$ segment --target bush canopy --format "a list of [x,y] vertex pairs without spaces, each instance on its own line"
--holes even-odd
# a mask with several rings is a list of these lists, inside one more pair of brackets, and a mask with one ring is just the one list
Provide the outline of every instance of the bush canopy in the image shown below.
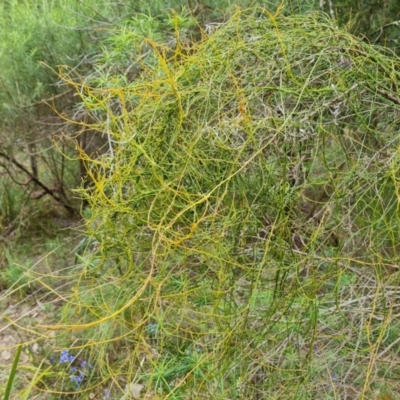
[[[147,66],[144,57],[137,57],[144,71],[139,79],[113,88],[78,88],[89,108],[105,114],[103,132],[108,135],[110,151],[92,164],[93,188],[83,190],[91,204],[86,251],[80,255],[80,278],[64,319],[69,324],[56,326],[67,330],[86,329],[89,339],[78,346],[90,346],[104,382],[115,383],[111,391],[118,391],[117,377],[145,389],[149,398],[248,399],[322,399],[350,396],[369,398],[383,387],[379,375],[395,382],[397,359],[389,370],[383,358],[396,355],[391,322],[394,294],[389,288],[398,277],[400,158],[398,136],[400,116],[399,59],[340,30],[324,13],[286,17],[260,9],[238,10],[227,23],[212,26],[197,46],[188,49],[177,31],[174,51],[149,40],[145,44],[158,61]],[[385,344],[388,351],[378,351]]]

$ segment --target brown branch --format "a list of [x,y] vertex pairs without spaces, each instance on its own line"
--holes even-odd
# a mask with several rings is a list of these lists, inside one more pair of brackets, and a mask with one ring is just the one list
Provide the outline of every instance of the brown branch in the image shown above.
[[20,186],[25,186],[29,184],[31,180],[30,178],[26,181],[28,182],[19,182],[14,178],[13,174],[9,169],[7,165],[1,162],[0,163],[0,167],[2,167],[5,171],[8,177],[16,184]]
[[75,213],[76,210],[65,202],[64,200],[57,195],[55,190],[49,188],[44,184],[32,173],[22,164],[18,162],[15,158],[1,151],[0,152],[0,156],[4,158],[26,174],[30,179],[31,181],[35,182],[38,186],[42,188],[45,194],[48,194],[53,197],[56,201],[60,203],[71,213]]
[[20,107],[20,108],[24,108],[33,107],[42,104],[47,104],[47,102],[53,101],[56,99],[64,96],[71,92],[72,92],[73,89],[69,89],[61,93],[54,95],[49,98],[40,100],[40,101],[33,103],[28,104]]
[[379,37],[382,34],[383,30],[387,28],[387,27],[394,26],[399,26],[400,22],[400,20],[396,20],[398,21],[393,21],[382,26],[370,34],[370,36],[377,34],[375,33],[380,33]]

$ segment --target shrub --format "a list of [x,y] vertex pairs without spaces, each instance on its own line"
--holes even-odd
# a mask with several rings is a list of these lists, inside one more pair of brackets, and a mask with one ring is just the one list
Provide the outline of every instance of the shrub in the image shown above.
[[84,192],[91,204],[91,215],[87,221],[88,239],[81,260],[82,272],[62,323],[52,329],[84,330],[88,341],[81,337],[77,346],[90,347],[101,380],[114,395],[123,389],[121,383],[144,385],[148,395],[163,398],[327,399],[354,394],[369,398],[383,386],[378,376],[392,377],[383,360],[394,344],[386,340],[396,294],[390,285],[399,277],[395,266],[398,261],[398,110],[400,103],[395,84],[399,79],[399,60],[354,38],[320,14],[286,17],[258,9],[251,11],[238,11],[190,53],[169,57],[169,49],[148,41],[159,63],[135,82],[119,88],[83,88],[107,117],[112,151],[93,163],[94,188]]

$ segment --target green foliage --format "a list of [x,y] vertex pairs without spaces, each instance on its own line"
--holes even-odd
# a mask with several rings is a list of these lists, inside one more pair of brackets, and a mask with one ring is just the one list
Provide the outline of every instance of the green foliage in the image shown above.
[[24,299],[27,295],[33,291],[33,289],[38,287],[33,281],[30,271],[29,261],[33,259],[32,254],[24,254],[21,248],[18,257],[24,256],[28,259],[21,262],[21,260],[17,258],[17,255],[12,255],[11,250],[15,254],[15,250],[6,246],[1,246],[1,250],[4,255],[4,261],[0,260],[0,290],[5,293],[8,292],[14,296],[14,298]]
[[3,179],[0,185],[0,230],[3,236],[7,231],[11,231],[19,226],[19,218],[21,218],[23,214],[22,210],[27,201],[27,195],[25,191],[20,186],[16,185],[12,185],[8,179]]
[[[121,76],[130,74],[129,79],[134,79],[141,70],[141,66],[137,67],[136,62],[144,50],[140,45],[132,46],[134,39],[139,35],[157,41],[166,40],[176,28],[187,29],[195,24],[194,10],[186,10],[184,14],[173,14],[172,8],[185,9],[182,0],[171,2],[167,11],[163,2],[156,2],[151,5],[135,1],[116,2],[108,0],[97,1],[63,0],[24,1],[8,0],[0,3],[0,139],[0,162],[11,179],[16,179],[13,160],[21,160],[25,170],[21,180],[27,182],[26,192],[36,192],[41,197],[43,188],[32,177],[47,186],[48,194],[56,192],[53,198],[71,213],[77,213],[79,205],[72,197],[68,189],[78,186],[81,178],[85,179],[85,170],[83,162],[79,168],[69,168],[71,164],[59,159],[58,150],[78,163],[74,140],[61,139],[75,137],[78,130],[65,121],[78,120],[82,122],[81,130],[85,130],[86,111],[76,101],[71,90],[65,89],[58,75],[59,66],[67,67],[72,79],[76,79],[76,73],[87,75],[87,80],[99,86],[121,85]],[[97,152],[101,152],[102,142],[96,140],[87,148],[82,142],[78,143],[82,151],[88,152],[90,156]],[[214,9],[215,3],[204,9],[196,6],[196,16],[204,19]],[[104,82],[110,74],[119,76],[117,82]],[[93,142],[88,133],[85,143]],[[56,151],[53,146],[56,137],[58,147]],[[46,167],[46,173],[39,169],[41,165]],[[175,15],[173,22],[168,13]],[[23,192],[20,187],[12,190]],[[150,57],[144,61],[150,65]],[[89,107],[89,97],[85,102]]]
[[[53,128],[53,124],[61,124],[51,109],[41,102],[46,98],[51,106],[57,108],[72,120],[84,109],[76,104],[69,91],[64,89],[57,75],[58,66],[63,65],[72,69],[70,79],[76,79],[72,75],[78,71],[87,76],[87,82],[98,87],[119,87],[137,78],[141,72],[156,65],[157,61],[150,44],[146,38],[173,48],[173,43],[195,42],[200,40],[205,31],[212,29],[212,24],[225,18],[237,6],[256,5],[245,0],[232,4],[228,1],[211,1],[193,4],[177,0],[169,2],[167,11],[163,2],[148,3],[135,1],[113,2],[108,0],[94,1],[64,0],[60,1],[46,0],[40,2],[9,0],[0,3],[0,58],[1,76],[0,107],[2,144],[0,149],[9,155],[24,153],[31,158],[33,174],[39,153],[45,157],[48,150],[52,153],[50,139],[55,133],[73,136],[77,133],[69,127]],[[288,3],[283,11],[288,14],[322,8],[341,23],[350,26],[353,31],[365,35],[375,42],[396,46],[396,24],[391,17],[398,14],[397,3],[393,1],[379,3],[369,2],[359,5],[350,0],[344,3],[305,1],[296,0]],[[274,12],[280,5],[280,1],[260,2]],[[59,168],[52,166],[51,170],[60,178]],[[69,208],[72,199],[63,199]],[[75,170],[76,182],[80,177]],[[89,107],[89,98],[84,100]],[[103,114],[95,116],[101,120]],[[57,181],[56,186],[65,185]]]
[[[143,36],[158,41],[162,30],[168,25],[164,2],[155,2],[149,9],[148,4],[135,1],[114,2],[109,0],[96,1],[62,0],[27,1],[9,0],[0,3],[0,62],[1,74],[0,111],[3,122],[15,122],[16,114],[22,117],[29,109],[24,108],[45,98],[59,93],[56,73],[58,65],[65,65],[78,69],[81,73],[90,71],[102,46],[107,48],[107,41],[120,53],[124,53],[130,37],[134,31]],[[121,28],[125,31],[124,24],[134,27],[125,38],[123,34],[107,39],[109,30]],[[186,1],[174,0],[169,6],[168,13],[175,8],[182,10]],[[178,16],[179,29],[186,25],[189,19]],[[226,3],[217,3],[207,6],[212,11],[216,6],[225,8]],[[105,51],[104,57],[110,57]]]
[[398,53],[400,49],[399,44],[398,23],[398,17],[400,13],[400,3],[396,0],[365,0],[361,1],[355,0],[328,0],[324,1],[314,0],[289,0],[287,4],[286,10],[292,13],[302,13],[314,10],[320,10],[326,12],[333,19],[337,20],[339,25],[344,26],[351,32],[358,36],[368,40],[372,43],[378,44],[392,49]]
[[18,364],[22,349],[22,345],[20,344],[17,348],[12,367],[10,373],[6,389],[4,396],[4,400],[9,400],[10,398],[11,391],[14,380],[16,373]]
[[398,18],[400,11],[400,4],[396,0],[378,1],[367,0],[361,3],[353,0],[348,0],[334,5],[339,21],[346,24],[352,32],[364,36],[373,43],[388,47],[398,52],[400,48],[398,29]]
[[[79,2],[69,0],[67,1],[45,1],[37,3],[16,1],[2,2],[0,6],[0,60],[2,89],[1,110],[3,120],[15,122],[15,112],[20,113],[20,109],[40,100],[44,97],[56,93],[54,86],[56,75],[48,67],[54,68],[59,64],[71,64],[72,60],[81,54],[79,46],[82,34],[78,28],[79,24],[83,22],[77,16],[80,11]],[[71,12],[64,12],[69,8]]]
[[[398,261],[398,138],[396,132],[399,100],[391,82],[399,78],[399,62],[339,29],[325,15],[313,14],[289,18],[256,9],[238,12],[190,53],[183,53],[179,34],[172,49],[164,44],[149,44],[151,63],[137,80],[100,88],[83,86],[80,91],[89,108],[104,115],[113,151],[93,162],[95,186],[83,192],[92,206],[87,221],[88,238],[79,245],[80,275],[75,286],[74,299],[66,308],[63,323],[51,329],[84,330],[87,342],[83,338],[77,346],[90,348],[98,373],[92,383],[103,382],[116,397],[125,393],[112,383],[123,377],[128,384],[144,385],[148,396],[163,398],[266,398],[321,399],[345,396],[348,387],[366,398],[383,389],[371,373],[374,368],[390,380],[394,373],[384,366],[383,356],[395,342],[391,322],[394,294],[388,291],[399,273],[386,274]],[[139,47],[146,42],[133,30],[132,35]],[[121,34],[123,44],[129,36],[129,29]]]
[[[23,394],[26,398],[37,388],[56,398],[101,397],[105,388],[116,398],[261,398],[323,399],[345,397],[390,398],[399,370],[396,347],[399,329],[395,319],[398,279],[398,147],[399,99],[393,82],[399,79],[399,62],[341,30],[324,16],[294,14],[321,8],[357,33],[362,33],[378,43],[397,44],[392,16],[398,6],[392,1],[382,3],[378,11],[374,3],[291,1],[282,12],[293,17],[273,16],[280,2],[268,2],[269,12],[261,9],[235,13],[227,25],[221,23],[236,5],[229,2],[187,3],[171,0],[165,13],[165,2],[125,2],[64,0],[35,2],[10,0],[0,4],[1,128],[5,136],[0,149],[34,168],[37,157],[40,180],[64,195],[67,206],[71,202],[62,190],[76,186],[75,152],[59,140],[59,149],[73,161],[66,163],[49,151],[55,116],[39,102],[45,98],[72,120],[80,113],[90,116],[93,126],[84,119],[80,127],[105,136],[108,152],[96,160],[80,151],[95,187],[79,191],[92,206],[85,213],[87,234],[70,256],[58,239],[47,240],[43,247],[52,253],[39,271],[32,267],[34,248],[6,246],[0,272],[6,299],[18,292],[22,298],[39,285],[67,304],[55,329],[66,329],[56,341],[38,327],[28,331],[51,347],[75,347],[74,354],[90,352],[90,374],[85,371],[84,385],[75,388],[67,372],[48,367],[46,358],[37,363],[34,376]],[[27,207],[28,191],[2,183],[0,191],[1,228],[20,227],[22,231],[53,233],[71,222],[47,198]],[[81,96],[79,105],[54,71],[62,63],[62,75]],[[55,133],[75,137],[76,131],[66,124]],[[52,311],[53,299],[44,308]],[[365,10],[375,16],[371,22]]]

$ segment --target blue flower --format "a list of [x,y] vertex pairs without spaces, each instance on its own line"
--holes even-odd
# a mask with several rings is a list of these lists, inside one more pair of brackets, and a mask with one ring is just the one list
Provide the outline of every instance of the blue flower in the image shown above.
[[79,366],[77,360],[78,360],[77,356],[69,353],[69,350],[61,350],[59,358],[59,363],[64,364],[63,368],[69,376],[71,383],[75,384],[76,389],[78,389],[89,373],[89,370],[92,368],[87,361],[83,360],[79,360]]
[[60,352],[62,353],[61,354],[59,362],[62,363],[66,362],[67,363],[71,363],[75,360],[75,356],[69,355],[69,351],[68,350],[64,350]]
[[71,382],[80,383],[82,382],[83,378],[80,376],[73,375],[70,377],[71,381]]
[[80,366],[81,368],[85,368],[85,367],[89,369],[91,369],[91,365],[89,365],[87,361],[83,360],[82,362],[81,360]]
[[75,383],[75,387],[78,388],[83,380],[83,376],[79,376],[74,375],[70,376],[70,379],[72,383]]

